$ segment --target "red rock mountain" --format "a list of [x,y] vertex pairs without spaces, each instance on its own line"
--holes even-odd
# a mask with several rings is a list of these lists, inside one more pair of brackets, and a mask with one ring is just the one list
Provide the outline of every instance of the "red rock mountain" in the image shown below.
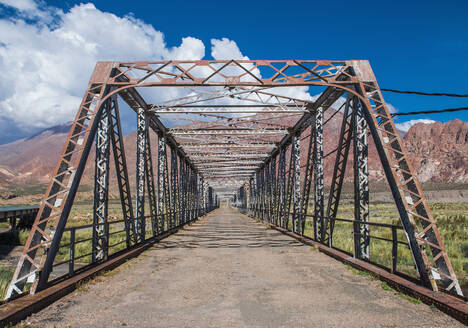
[[425,182],[429,181],[434,182],[463,183],[468,183],[468,123],[455,118],[455,120],[445,123],[437,122],[430,124],[419,123],[411,127],[403,139],[407,150],[411,155],[412,161],[421,182]]
[[[468,183],[468,123],[457,119],[446,123],[437,122],[430,124],[420,123],[412,126],[403,139],[419,178],[421,182],[435,182]],[[8,144],[0,145],[0,189],[10,186],[43,184],[48,182],[49,174],[53,171],[67,135],[69,126],[63,125],[45,130],[38,134],[26,139],[21,139]],[[324,154],[328,153],[335,148],[339,134],[341,119],[340,114],[332,118],[324,130]],[[124,138],[130,177],[133,182],[135,176],[136,152],[135,133],[131,133]],[[369,152],[369,165],[371,179],[380,180],[384,178],[375,147],[371,141]],[[330,156],[324,161],[326,181],[331,179],[333,168],[334,156]],[[93,170],[89,164],[84,176],[84,183],[91,183]],[[302,142],[302,156],[306,157],[307,142]],[[352,165],[352,154],[349,155],[350,160],[348,168]],[[89,163],[93,163],[94,154],[91,154]],[[157,140],[152,140],[153,150]],[[155,162],[157,154],[152,154]],[[350,179],[351,169],[347,171]]]

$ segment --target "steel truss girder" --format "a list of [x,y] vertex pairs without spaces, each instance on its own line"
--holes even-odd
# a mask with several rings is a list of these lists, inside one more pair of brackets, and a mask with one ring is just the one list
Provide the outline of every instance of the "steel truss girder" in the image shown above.
[[224,177],[238,177],[236,178],[244,177],[248,177],[253,173],[248,172],[246,173],[242,173],[238,172],[240,173],[217,173],[213,174],[209,173],[205,174],[205,178]]
[[209,167],[199,167],[199,171],[224,171],[232,171],[230,170],[238,171],[242,171],[246,170],[250,171],[255,170],[259,167],[255,166],[234,166],[230,166]]
[[[224,158],[225,159],[230,158],[228,157],[233,157],[237,159],[250,158],[255,157],[253,158],[262,157],[268,157],[267,153],[258,152],[252,151],[254,152],[241,152],[243,153],[231,152],[226,151],[222,153]],[[214,157],[216,158],[221,156],[216,154],[212,154],[200,152],[201,153],[191,153],[191,158],[195,158],[199,157],[206,158]]]
[[[177,137],[178,143],[182,146],[189,143],[206,144],[220,143],[239,144],[249,144],[252,140],[252,134],[244,135],[218,135],[178,135]],[[255,139],[259,142],[266,142],[271,143],[275,141],[270,138],[277,137],[281,137],[280,135],[276,136],[268,135],[263,137],[269,140],[261,140],[261,135]]]
[[218,159],[210,161],[206,160],[203,160],[193,161],[198,167],[205,166],[217,166],[218,164],[225,165],[236,165],[234,164],[246,165],[259,164],[263,163],[263,161],[258,159],[251,159],[247,158],[245,159]]
[[[294,114],[282,113],[283,114],[268,113],[249,115],[244,114],[240,115],[236,115],[228,113],[224,115],[218,114],[200,114],[200,118],[193,115],[173,115],[170,119],[177,119],[190,122],[194,124],[193,128],[201,128],[206,129],[210,128],[223,129],[228,129],[234,126],[245,129],[274,128],[279,128],[288,129],[287,121],[284,125],[278,121],[286,118],[299,117],[298,114]],[[180,135],[178,139],[182,138]],[[187,136],[183,137],[187,139]],[[231,135],[230,138],[234,138]]]
[[244,170],[239,169],[239,170],[232,171],[226,170],[217,171],[209,170],[202,170],[199,172],[205,176],[205,177],[212,176],[225,175],[229,176],[230,173],[232,177],[233,176],[244,175],[252,174],[256,171],[254,170],[256,169]]
[[[364,100],[362,106],[364,108],[363,113],[367,121],[378,152],[399,213],[402,224],[405,230],[420,278],[424,285],[434,290],[438,289],[434,276],[439,276],[445,289],[462,295],[461,289],[445,249],[435,222],[416,176],[413,168],[406,156],[406,151],[389,111],[384,101],[370,66],[367,62],[361,62],[356,65],[361,72],[365,72],[366,81],[358,82],[357,89]],[[432,259],[428,259],[427,249],[432,254]]]
[[159,105],[157,104],[147,105],[150,112],[157,110],[166,109],[171,108],[177,106],[186,106],[213,101],[220,99],[227,98],[242,100],[248,100],[251,94],[255,94],[260,91],[269,88],[267,87],[243,87],[238,86],[234,87],[226,87],[216,90],[208,92],[202,91],[205,88],[197,88],[199,89],[192,88],[192,94],[187,96],[167,101]]
[[242,135],[284,135],[288,134],[288,130],[284,129],[268,129],[263,129],[211,129],[201,130],[193,129],[170,129],[169,133],[174,136],[199,135],[224,135],[222,136],[231,135],[235,135],[233,136]]
[[193,161],[198,163],[197,159],[199,159],[203,161],[210,160],[225,160],[229,158],[233,158],[238,160],[245,159],[260,159],[268,157],[268,154],[262,153],[229,153],[219,154],[218,155],[214,154],[199,153],[195,153],[190,157],[195,160]]
[[202,164],[197,164],[197,166],[200,171],[203,170],[230,169],[238,169],[236,168],[243,169],[252,169],[256,170],[259,166],[249,165],[244,165],[244,162],[238,162],[238,164],[242,164],[242,166],[236,165],[236,163],[231,163],[215,165],[208,165],[201,163]]
[[[364,65],[357,70],[360,78],[366,77],[367,81],[358,83],[358,91],[365,99],[365,105],[364,116],[370,125],[370,129],[374,139],[388,180],[393,192],[403,225],[408,235],[408,238],[422,282],[434,289],[438,289],[432,277],[433,272],[440,276],[446,289],[461,294],[461,290],[439,236],[436,226],[420,188],[419,184],[414,176],[412,167],[406,159],[404,150],[390,115],[384,103],[372,72],[367,62],[360,62],[355,66]],[[291,134],[282,140],[277,149],[280,149],[292,139]],[[423,228],[421,233],[412,233],[417,230],[417,225],[410,220],[418,220]],[[432,250],[433,259],[429,260],[423,246],[428,245],[427,249]],[[366,198],[363,192],[367,189],[363,186],[358,195],[362,200]],[[434,264],[437,268],[426,269]],[[428,242],[427,234],[433,239]],[[326,234],[326,229],[322,229],[322,234]],[[345,141],[345,149],[349,147]],[[366,210],[361,210],[360,216]],[[360,171],[364,170],[361,164]],[[372,120],[374,125],[370,124]],[[259,170],[262,170],[262,165]]]
[[186,151],[187,155],[189,155],[193,154],[196,156],[200,156],[204,155],[209,156],[220,156],[225,154],[238,155],[251,155],[249,154],[268,156],[268,154],[266,153],[260,153],[258,152],[262,150],[260,149],[248,149],[243,151],[238,149],[232,149],[228,147],[224,148],[226,149],[216,149],[212,150],[208,149],[204,150],[195,150],[191,151],[191,150]]
[[[51,269],[90,148],[97,129],[97,123],[101,110],[101,99],[111,86],[115,86],[122,97],[135,111],[144,102],[133,87],[174,85],[211,86],[218,85],[232,87],[248,85],[265,87],[283,85],[321,85],[330,87],[318,98],[326,97],[325,102],[331,101],[330,93],[342,93],[345,87],[351,92],[356,88],[369,129],[374,140],[402,221],[421,280],[425,286],[438,289],[433,276],[440,275],[445,289],[461,293],[460,288],[437,229],[411,165],[407,160],[403,146],[368,63],[364,61],[347,61],[336,64],[324,61],[279,61],[285,64],[281,69],[275,68],[271,61],[188,62],[173,61],[156,63],[99,63],[94,74],[69,136],[67,143],[47,192],[9,290],[9,294],[20,293],[27,278],[37,271],[42,272],[33,288],[44,286]],[[149,119],[149,125],[164,137],[168,136],[168,142],[182,158],[186,158],[185,153],[153,114]],[[192,167],[201,198],[194,206],[205,212],[208,205],[198,206],[207,203],[203,197],[210,197],[203,180],[194,167]],[[288,134],[269,156],[285,151],[296,133],[294,129],[288,129]],[[267,65],[277,71],[271,76],[255,79],[254,68]],[[305,69],[305,73],[292,76],[284,75],[285,68],[297,66]],[[225,75],[223,69],[237,67],[244,72],[239,75]],[[213,71],[202,79],[193,72],[198,68],[203,72],[203,67]],[[39,248],[47,251],[39,264],[35,258]],[[268,157],[257,174],[269,163]],[[135,71],[142,72],[142,76],[138,76]],[[98,106],[89,106],[90,101]]]
[[261,108],[257,108],[251,105],[240,105],[239,107],[235,107],[224,105],[219,105],[215,107],[206,106],[205,108],[199,107],[188,106],[180,107],[174,107],[163,109],[153,110],[152,112],[158,115],[181,114],[220,114],[218,113],[227,114],[295,114],[302,114],[306,112],[305,109],[297,109],[291,108],[283,109],[280,107],[269,107],[261,106]]
[[187,147],[190,148],[192,147],[205,149],[206,148],[221,148],[225,146],[242,146],[252,147],[257,145],[262,146],[269,146],[273,147],[277,145],[276,143],[262,142],[251,142],[251,140],[247,139],[246,139],[244,144],[243,142],[239,140],[226,142],[222,142],[202,143],[204,144],[198,143],[189,143],[179,142],[180,145],[185,148]]
[[248,149],[255,148],[253,149],[264,148],[273,148],[277,146],[274,144],[257,144],[253,143],[255,144],[228,144],[208,145],[204,145],[192,146],[182,145],[183,148],[186,152],[191,151],[210,151],[210,148],[219,149],[217,148],[226,149]]
[[[117,86],[129,84],[136,87],[149,86],[230,86],[242,85],[249,86],[282,86],[305,85],[322,85],[330,83],[339,84],[343,82],[337,78],[346,73],[349,80],[355,80],[354,76],[346,72],[353,61],[334,61],[284,60],[280,61],[254,60],[226,60],[214,61],[198,60],[196,61],[162,61],[117,63],[118,67],[126,77],[126,82],[120,82],[118,78],[111,79],[110,84]],[[254,74],[257,69],[266,76],[259,77]],[[287,75],[288,71],[295,71],[294,75]]]
[[[157,110],[172,109],[171,106],[195,106],[202,107],[211,106],[206,104],[200,105],[193,105],[197,103],[211,101],[221,98],[225,98],[235,99],[245,103],[242,105],[236,105],[239,106],[245,107],[246,103],[258,103],[252,106],[274,106],[283,110],[291,110],[291,109],[303,111],[309,102],[305,101],[302,101],[292,98],[274,94],[263,91],[265,88],[228,87],[214,92],[200,92],[200,90],[196,90],[195,94],[193,95],[167,102],[161,105],[150,105],[150,110],[152,111]],[[231,123],[238,121],[230,119]],[[218,105],[210,105],[213,107],[218,107]]]
[[[98,120],[103,109],[101,99],[109,90],[105,82],[97,82],[92,78],[83,98],[54,172],[50,183],[45,193],[39,210],[13,276],[7,292],[6,299],[22,293],[24,287],[29,278],[39,274],[30,290],[33,294],[36,290],[44,288],[52,269],[52,264],[59,247],[60,242],[76,191],[85,167],[87,158],[96,132]],[[108,70],[104,74],[109,77],[112,71]],[[39,249],[43,250],[36,259],[36,254]]]
[[161,115],[165,115],[174,114],[179,115],[183,114],[187,115],[206,114],[302,114],[306,112],[305,110],[276,110],[272,109],[256,110],[236,110],[232,109],[228,110],[220,108],[218,111],[212,109],[203,111],[199,110],[175,110],[171,111],[167,110],[163,110],[153,111],[154,114]]
[[[279,110],[290,110],[303,111],[305,106],[310,102],[275,94],[263,91],[268,88],[236,87],[231,88],[225,88],[209,93],[204,93],[199,90],[194,90],[196,94],[184,97],[158,105],[149,105],[149,110],[153,112],[162,111],[173,111],[182,108],[189,108],[207,110],[210,108],[217,108],[221,107],[225,109],[230,108],[263,108]],[[205,103],[221,98],[235,99],[243,104],[232,104],[214,105]],[[199,103],[204,103],[200,106]],[[257,103],[253,105],[250,103]]]

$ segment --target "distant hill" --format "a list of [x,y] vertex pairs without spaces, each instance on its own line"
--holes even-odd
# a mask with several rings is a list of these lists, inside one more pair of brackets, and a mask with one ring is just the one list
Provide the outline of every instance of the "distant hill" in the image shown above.
[[[403,140],[421,182],[435,182],[468,183],[468,123],[457,119],[446,123],[437,122],[428,124],[419,123],[411,127],[408,132],[404,135]],[[50,175],[54,169],[70,127],[66,124],[52,127],[30,137],[7,144],[0,145],[0,187],[20,185],[35,185],[48,183]],[[339,134],[342,117],[339,113],[329,121],[324,130],[324,155],[335,149]],[[124,137],[124,141],[131,182],[135,181],[136,154],[136,136],[135,132]],[[369,167],[371,180],[383,180],[384,177],[375,147],[371,141],[369,148]],[[94,171],[94,152],[92,152],[88,161],[89,165],[85,171],[83,183],[91,184]],[[324,159],[324,167],[326,183],[330,181],[333,170],[334,156],[330,156]],[[152,133],[153,160],[156,165],[157,154],[156,139]],[[308,138],[302,141],[301,155],[305,160]],[[350,153],[348,167],[347,181],[351,179],[352,152]],[[328,119],[331,114],[327,112],[324,119]],[[157,166],[154,165],[156,175]],[[113,171],[113,160],[111,166]]]
[[419,123],[411,127],[404,138],[405,145],[411,156],[412,161],[421,182],[429,182],[468,183],[468,123],[455,118],[455,120],[445,123],[437,122],[430,124],[423,124]]
[[50,173],[55,166],[63,146],[66,137],[71,126],[70,124],[65,124],[52,127],[44,130],[28,138],[20,139],[7,144],[0,145],[0,186],[28,184],[39,184],[48,182]]

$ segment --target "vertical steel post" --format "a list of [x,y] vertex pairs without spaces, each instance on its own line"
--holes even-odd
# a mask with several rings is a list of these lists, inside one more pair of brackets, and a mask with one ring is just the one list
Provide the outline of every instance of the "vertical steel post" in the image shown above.
[[354,256],[360,259],[370,260],[369,231],[369,225],[365,224],[369,219],[369,186],[368,163],[368,132],[367,123],[363,115],[358,102],[355,101],[353,110],[354,114],[353,154],[354,156],[354,211],[355,211],[353,228],[354,234]]
[[137,154],[136,171],[137,169],[136,178],[136,223],[136,230],[139,243],[145,240],[145,178],[146,156],[146,133],[148,124],[145,113],[144,108],[138,108],[137,117]]
[[257,183],[258,187],[259,200],[258,204],[259,206],[259,218],[262,222],[264,218],[264,181],[263,179],[264,175],[264,171],[265,170],[261,169],[258,175]]
[[276,175],[276,166],[277,156],[275,156],[271,159],[270,176],[270,207],[269,220],[270,224],[274,224],[275,222],[276,211],[275,211],[277,199],[276,198],[277,194]]
[[169,205],[167,202],[167,182],[166,178],[167,172],[167,166],[166,143],[166,138],[161,132],[158,136],[158,213],[160,217],[159,223],[159,233],[163,233],[166,229],[167,207]]
[[147,187],[147,191],[149,207],[150,215],[151,219],[152,235],[155,236],[158,234],[158,221],[156,199],[154,179],[153,166],[150,138],[149,130],[147,127],[145,136],[146,140],[145,147],[146,147],[145,154],[146,159],[145,160],[145,174]]
[[74,275],[75,253],[75,228],[73,228],[70,230],[70,234],[69,253],[69,276],[73,276]]
[[282,227],[289,230],[289,223],[291,215],[291,204],[293,200],[294,196],[293,197],[294,187],[293,189],[294,183],[294,153],[293,149],[295,145],[291,144],[291,152],[289,162],[288,172],[287,187],[286,193],[287,201],[285,212],[285,226]]
[[250,195],[249,210],[249,214],[253,216],[254,216],[253,212],[253,208],[255,200],[254,198],[255,196],[254,183],[254,179],[253,177],[249,179],[249,187]]
[[300,220],[301,214],[301,190],[300,171],[301,167],[300,158],[300,132],[293,137],[292,146],[292,160],[293,160],[291,164],[293,172],[292,171],[293,195],[292,193],[293,201],[292,229],[296,233],[300,233],[301,229],[301,224]]
[[171,185],[171,228],[177,227],[178,223],[178,188],[178,181],[177,158],[177,154],[175,149],[171,147],[171,179],[170,177]]
[[111,109],[111,101],[109,98],[104,105],[104,109],[98,123],[96,138],[95,174],[94,181],[94,194],[93,217],[93,229],[92,252],[92,262],[106,259],[108,255],[108,242],[109,234],[107,222],[108,218],[108,197],[109,175],[109,155],[110,149],[109,126],[109,112]]
[[279,189],[278,220],[278,224],[282,227],[286,226],[285,220],[286,214],[287,201],[286,178],[286,150],[284,147],[280,149],[279,168],[278,176]]
[[264,168],[264,205],[265,209],[264,213],[264,219],[266,219],[269,223],[270,221],[270,214],[269,216],[270,210],[270,190],[271,192],[270,183],[270,163],[267,163]]
[[256,198],[255,211],[255,216],[258,220],[259,219],[261,218],[260,214],[261,196],[261,192],[260,185],[261,187],[260,180],[260,172],[258,171],[255,175],[255,189],[256,193],[255,200]]
[[197,208],[197,199],[198,183],[197,174],[192,168],[191,171],[191,220],[193,220],[196,218]]
[[199,217],[203,215],[204,205],[204,189],[203,180],[200,174],[197,174],[198,180],[198,186],[197,205],[197,217]]
[[323,225],[319,223],[323,222],[324,210],[324,180],[323,173],[324,175],[323,164],[323,107],[318,107],[315,113],[315,125],[314,134],[315,138],[314,147],[314,157],[315,161],[314,166],[314,201],[314,239],[317,240],[323,229]]
[[181,223],[184,224],[186,221],[186,202],[187,198],[186,181],[186,174],[187,166],[185,160],[181,159],[179,161],[179,177],[180,185],[179,190],[180,210],[179,208],[180,213],[179,215]]

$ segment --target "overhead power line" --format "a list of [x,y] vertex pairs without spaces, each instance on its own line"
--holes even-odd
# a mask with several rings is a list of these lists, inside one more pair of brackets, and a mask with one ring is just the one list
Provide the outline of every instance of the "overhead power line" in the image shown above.
[[434,114],[439,113],[452,112],[463,111],[468,110],[468,107],[461,107],[457,108],[453,108],[436,110],[434,110],[416,111],[412,112],[400,112],[390,114],[393,116],[406,116],[410,115],[427,114]]
[[464,94],[444,93],[433,93],[414,91],[410,91],[398,90],[382,88],[380,89],[381,91],[390,92],[404,94],[412,94],[428,96],[438,96],[457,97],[462,97],[460,98],[468,97],[468,94]]

